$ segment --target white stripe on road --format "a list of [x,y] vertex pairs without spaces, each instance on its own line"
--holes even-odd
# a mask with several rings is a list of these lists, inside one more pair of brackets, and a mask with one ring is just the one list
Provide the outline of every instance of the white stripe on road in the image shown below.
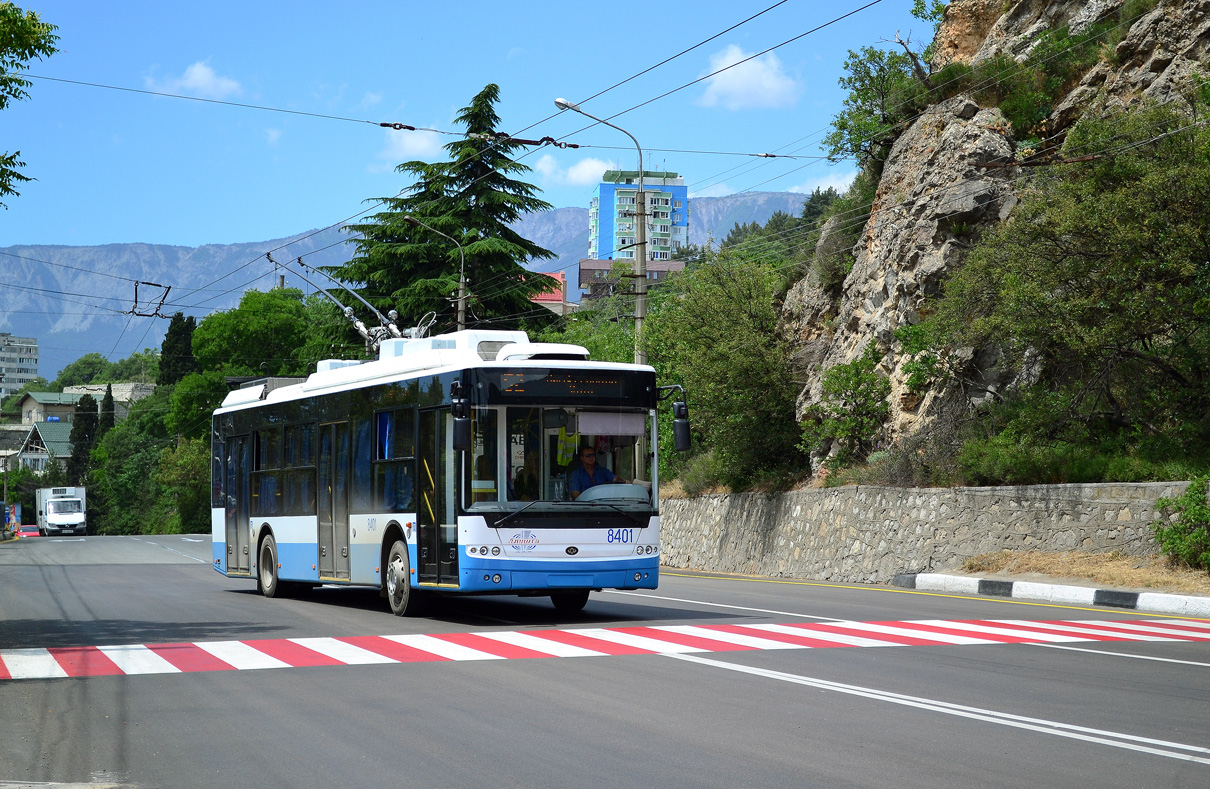
[[1158,621],[1163,624],[1183,625],[1197,628],[1210,630],[1210,621],[1183,619],[1171,619],[1167,620],[1148,620],[1151,621]]
[[753,636],[710,629],[697,626],[656,626],[654,630],[662,630],[737,645],[763,650],[784,649],[805,649],[807,646]]
[[419,634],[383,636],[382,637],[413,648],[455,661],[480,660],[496,660],[505,658],[427,635]]
[[705,652],[711,651],[704,648],[692,647],[629,633],[625,633],[598,628],[589,628],[585,629],[571,629],[563,631],[570,633],[640,649],[659,654],[675,654]]
[[797,637],[861,647],[879,647],[902,646],[902,643],[877,640],[859,636],[818,631],[803,627],[771,624],[742,625],[748,628],[791,635]]
[[68,677],[67,673],[46,648],[22,648],[9,650],[0,650],[0,658],[12,679],[31,679]]
[[1085,652],[1110,657],[1117,657],[1164,662],[1204,667],[1210,667],[1210,663],[1197,662],[1141,655],[1088,648],[1083,648],[1050,644],[1035,643],[1026,645],[1073,651]]
[[151,674],[180,673],[180,669],[144,645],[116,645],[114,646],[100,646],[96,648],[103,653],[126,674]]
[[989,639],[919,630],[914,630],[908,627],[899,627],[880,624],[848,621],[831,623],[832,626],[841,627],[869,633],[878,633],[916,638],[934,641],[946,644],[964,645],[1000,644],[1004,642]]
[[1092,635],[1108,636],[1118,639],[1130,641],[1152,641],[1169,642],[1179,640],[1160,636],[1150,636],[1088,626],[1084,626],[1067,623],[1033,622],[1022,620],[998,620],[1007,624],[1056,630],[1078,634],[1082,633]]
[[969,622],[938,620],[917,620],[913,623],[977,632],[1050,642],[1086,642],[1088,638],[1055,634],[1039,631],[1025,631],[1016,629],[1004,628]]
[[401,662],[394,659],[333,638],[325,637],[315,638],[294,638],[289,640],[294,643],[349,665],[383,664]]
[[287,663],[257,650],[244,642],[236,641],[220,641],[216,642],[195,642],[196,646],[206,651],[217,658],[240,670],[282,668],[291,667]]
[[1202,634],[1159,626],[1149,621],[1131,622],[1121,622],[1086,620],[1077,620],[1078,624],[1133,631],[1137,631],[1157,635],[1176,636],[1183,640],[1199,641],[1204,640],[1210,640],[1210,632]]
[[557,657],[578,657],[603,656],[604,653],[528,634],[512,631],[494,631],[490,632],[481,632],[476,635],[519,647]]
[[1194,754],[1210,754],[1210,748],[1073,725],[1060,722],[1033,718],[930,699],[910,696],[880,690],[758,668],[692,655],[666,655],[671,658],[763,677],[921,709],[1074,739],[1180,760],[1210,765],[1210,758]]

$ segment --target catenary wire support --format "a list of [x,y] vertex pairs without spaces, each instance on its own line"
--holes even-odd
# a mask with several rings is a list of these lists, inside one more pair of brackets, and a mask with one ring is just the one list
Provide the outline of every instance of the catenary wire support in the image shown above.
[[[142,317],[151,317],[168,318],[169,316],[162,314],[161,309],[165,303],[172,286],[166,286],[156,283],[144,281],[135,281],[134,288],[134,303],[131,309],[127,314]],[[139,310],[139,285],[143,285],[163,289],[160,294],[158,304],[149,312]]]

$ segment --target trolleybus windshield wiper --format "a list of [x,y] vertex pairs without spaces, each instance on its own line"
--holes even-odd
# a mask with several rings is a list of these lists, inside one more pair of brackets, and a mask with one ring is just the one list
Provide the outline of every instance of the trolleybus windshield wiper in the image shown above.
[[542,500],[538,499],[528,503],[516,510],[509,513],[503,517],[494,524],[494,528],[499,528],[505,523],[536,504],[537,504]]

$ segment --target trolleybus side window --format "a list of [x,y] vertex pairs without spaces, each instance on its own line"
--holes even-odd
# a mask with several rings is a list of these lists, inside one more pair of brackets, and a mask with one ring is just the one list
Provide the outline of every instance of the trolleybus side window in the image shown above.
[[415,454],[415,410],[411,408],[379,412],[375,416],[376,430],[374,473],[377,508],[383,512],[408,512],[413,510]]
[[315,494],[315,424],[310,424],[285,426],[283,446],[285,497],[283,514],[293,515],[314,514],[316,505]]
[[254,479],[252,487],[252,514],[259,516],[276,515],[281,511],[281,490],[279,470],[281,463],[281,427],[272,427],[254,432],[255,451],[254,456]]
[[372,457],[371,420],[367,417],[360,417],[353,420],[353,459],[352,466],[353,472],[350,508],[351,512],[370,512],[371,508],[371,461]]

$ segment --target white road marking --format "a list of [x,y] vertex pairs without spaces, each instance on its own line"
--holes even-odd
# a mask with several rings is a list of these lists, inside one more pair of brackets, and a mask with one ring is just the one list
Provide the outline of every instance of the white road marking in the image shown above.
[[356,665],[398,663],[395,659],[376,653],[334,638],[322,637],[315,638],[294,638],[289,640],[294,643],[349,665]]
[[1194,754],[1210,754],[1210,748],[1085,727],[918,697],[909,696],[880,690],[741,665],[693,655],[670,655],[666,657],[709,666],[871,699],[921,709],[1074,739],[1180,760],[1210,765],[1210,758]]
[[1051,642],[1086,642],[1088,638],[1054,634],[1041,631],[1027,631],[997,627],[969,622],[938,620],[913,620],[921,624],[1000,635]]
[[563,632],[581,635],[596,639],[641,649],[658,654],[674,654],[704,652],[711,651],[704,648],[686,646],[630,633],[623,633],[600,628],[586,628],[584,629],[570,629]]
[[1077,634],[1083,634],[1107,636],[1130,641],[1156,641],[1169,642],[1179,640],[1160,636],[1152,636],[1140,634],[1136,634],[1108,629],[1067,623],[1031,622],[1024,620],[999,620],[1005,623],[1023,627],[1042,628]]
[[22,648],[9,650],[0,650],[0,659],[13,679],[56,678],[68,676],[66,672],[49,652],[46,648]]
[[1154,625],[1149,621],[1127,622],[1100,622],[1093,620],[1077,620],[1079,624],[1095,625],[1101,627],[1134,631],[1158,635],[1177,636],[1184,640],[1200,641],[1210,639],[1210,632],[1202,634]]
[[100,646],[96,648],[103,653],[126,674],[150,674],[181,673],[178,668],[144,645],[117,645],[115,646]]
[[242,670],[284,668],[291,667],[287,663],[264,653],[243,642],[237,641],[219,641],[217,642],[195,642],[195,645],[237,669]]
[[807,649],[807,646],[741,634],[734,633],[695,626],[679,625],[672,626],[656,626],[654,630],[662,630],[717,641],[764,650],[783,649]]
[[634,596],[651,599],[692,604],[726,609],[800,618],[804,618],[829,622],[842,621],[833,617],[826,617],[774,610],[715,603],[711,602],[668,597],[643,593],[614,590],[604,590],[604,593]]
[[880,647],[903,646],[896,642],[884,641],[852,635],[823,632],[793,626],[772,624],[741,625],[747,628],[785,634],[803,638],[860,647]]
[[410,647],[456,661],[479,660],[498,660],[506,658],[427,635],[419,634],[408,634],[382,637]]
[[1119,657],[1172,663],[1204,667],[1210,667],[1210,663],[1199,662],[1133,654],[1085,648],[1034,643],[1027,646],[1038,646],[1064,650],[1085,652],[1110,657]]
[[494,631],[490,632],[481,632],[476,635],[519,647],[558,657],[576,657],[603,656],[604,653],[528,634],[511,631]]
[[862,632],[903,636],[942,643],[960,645],[1001,644],[996,640],[921,630],[914,630],[909,627],[900,627],[871,623],[848,621],[832,623],[833,626],[856,630]]

